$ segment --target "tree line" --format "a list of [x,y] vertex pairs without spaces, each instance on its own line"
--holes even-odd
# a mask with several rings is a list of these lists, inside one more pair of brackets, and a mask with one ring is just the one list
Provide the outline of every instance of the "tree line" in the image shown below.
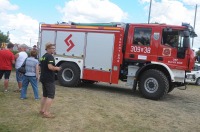
[[4,43],[8,43],[10,41],[9,36],[2,34],[4,33],[0,31],[0,48],[3,42]]

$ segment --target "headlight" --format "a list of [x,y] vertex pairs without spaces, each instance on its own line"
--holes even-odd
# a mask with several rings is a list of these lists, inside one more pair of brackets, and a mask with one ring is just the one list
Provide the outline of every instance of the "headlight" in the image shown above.
[[188,79],[195,79],[195,75],[193,74],[187,74],[186,77]]

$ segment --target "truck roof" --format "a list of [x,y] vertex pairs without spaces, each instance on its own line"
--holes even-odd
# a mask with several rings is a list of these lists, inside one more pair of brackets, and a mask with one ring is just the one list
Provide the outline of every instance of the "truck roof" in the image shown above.
[[66,28],[75,29],[85,29],[102,30],[124,30],[127,25],[140,26],[140,27],[144,26],[152,27],[175,28],[185,30],[189,30],[191,35],[194,37],[196,37],[197,36],[193,28],[190,24],[184,23],[181,24],[183,25],[169,25],[161,23],[162,24],[154,23],[149,23],[151,24],[145,23],[126,23],[120,22],[102,23],[78,23],[72,22],[68,23],[62,22],[64,23],[50,24],[42,24],[41,27],[46,29],[51,28],[59,28],[68,29]]
[[78,24],[76,25],[65,23],[67,24],[42,24],[41,27],[46,29],[51,28],[59,28],[63,29],[61,28],[66,29],[68,28],[73,29],[86,29],[101,30],[122,30],[123,28],[119,26],[115,25],[117,26],[110,24],[100,24],[102,25],[98,24],[86,24],[82,25]]
[[185,29],[186,27],[187,26],[177,25],[173,25],[162,23],[158,24],[160,23],[156,24],[158,23],[149,23],[151,24],[145,23],[130,23],[129,25],[139,26],[143,26],[156,27],[165,27],[178,28]]
[[151,24],[143,23],[128,23],[118,22],[102,23],[78,23],[72,22],[68,23],[62,22],[64,23],[50,24],[42,24],[42,26],[51,26],[49,27],[53,26],[58,25],[58,27],[67,26],[73,26],[80,27],[78,26],[98,27],[125,27],[125,25],[129,24],[127,25],[142,26],[152,26],[167,27],[174,27],[185,28],[185,26],[173,25],[169,25],[164,23],[158,24],[160,23],[149,23]]

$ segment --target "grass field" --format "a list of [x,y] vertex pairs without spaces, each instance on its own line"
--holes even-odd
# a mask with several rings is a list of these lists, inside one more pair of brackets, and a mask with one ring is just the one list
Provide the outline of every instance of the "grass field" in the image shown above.
[[[51,111],[56,114],[56,119],[43,119],[38,113],[40,105],[40,101],[35,101],[33,95],[32,88],[29,86],[28,93],[28,99],[24,100],[19,100],[19,93],[12,92],[17,88],[17,83],[15,82],[14,73],[12,73],[9,88],[10,92],[6,93],[0,92],[0,132],[69,132],[103,132],[101,131],[112,132],[160,132],[173,131],[189,132],[187,131],[196,132],[200,131],[200,87],[193,85],[189,85],[187,90],[180,90],[176,89],[160,101],[155,101],[144,99],[137,91],[133,94],[130,89],[125,89],[120,86],[106,84],[102,83],[91,85],[86,85],[76,88],[68,88],[56,85],[56,96],[52,106]],[[3,91],[3,80],[0,81],[0,90]],[[39,86],[40,96],[42,95],[41,84]]]

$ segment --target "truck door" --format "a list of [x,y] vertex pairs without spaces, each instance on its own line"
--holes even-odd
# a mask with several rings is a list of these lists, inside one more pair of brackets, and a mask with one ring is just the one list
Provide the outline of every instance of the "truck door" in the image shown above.
[[154,31],[155,30],[151,27],[147,25],[130,25],[129,30],[127,43],[126,48],[125,58],[129,60],[144,61],[150,61],[156,56],[157,52],[157,51],[155,47],[154,41],[152,39],[152,35]]
[[186,69],[187,64],[188,62],[186,60],[186,54],[187,48],[186,50],[183,46],[183,38],[185,38],[181,35],[182,33],[182,31],[177,29],[164,28],[162,29],[161,30],[162,34],[161,39],[161,44],[159,45],[158,52],[158,61],[159,61],[166,64],[167,65],[171,68],[173,69],[177,69],[181,70]]

